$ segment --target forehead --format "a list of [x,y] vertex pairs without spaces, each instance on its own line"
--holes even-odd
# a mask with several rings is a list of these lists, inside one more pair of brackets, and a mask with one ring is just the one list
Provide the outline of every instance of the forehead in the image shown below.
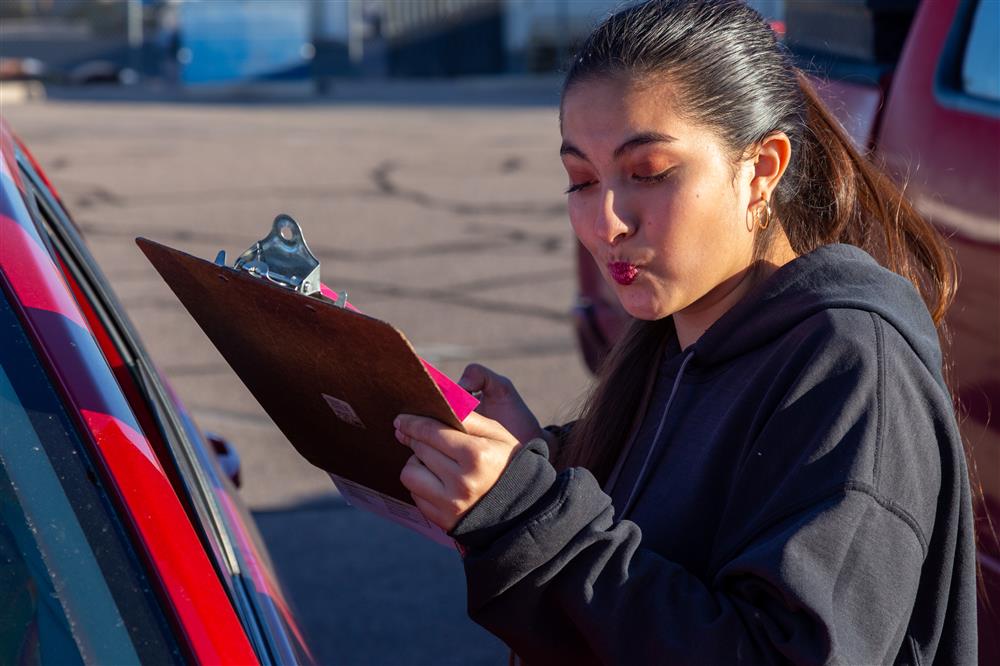
[[560,123],[563,138],[570,141],[613,141],[638,132],[656,131],[678,137],[700,131],[681,116],[679,99],[674,86],[666,78],[640,79],[622,75],[596,77],[576,82],[566,91],[561,108]]

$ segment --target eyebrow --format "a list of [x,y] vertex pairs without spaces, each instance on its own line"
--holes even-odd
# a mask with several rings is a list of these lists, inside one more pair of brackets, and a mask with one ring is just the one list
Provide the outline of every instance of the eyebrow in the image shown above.
[[[652,131],[640,133],[631,137],[617,148],[615,150],[612,157],[617,160],[625,154],[630,151],[641,146],[656,143],[669,143],[677,140],[676,138],[668,134]],[[585,160],[589,160],[585,154],[579,149],[570,143],[564,141],[560,148],[560,156],[567,155],[572,155]]]

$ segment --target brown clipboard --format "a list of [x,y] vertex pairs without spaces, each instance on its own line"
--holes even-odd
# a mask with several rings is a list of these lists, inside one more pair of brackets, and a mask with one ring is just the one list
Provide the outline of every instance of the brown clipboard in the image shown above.
[[293,447],[311,463],[329,472],[413,506],[411,495],[399,481],[399,473],[412,452],[395,440],[393,421],[401,412],[431,417],[463,432],[465,428],[401,331],[386,322],[339,306],[325,296],[308,296],[229,267],[218,265],[144,238],[136,238],[137,245]]

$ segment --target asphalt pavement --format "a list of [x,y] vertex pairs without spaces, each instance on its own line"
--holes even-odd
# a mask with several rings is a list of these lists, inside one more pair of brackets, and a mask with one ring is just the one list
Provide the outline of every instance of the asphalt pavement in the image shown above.
[[266,234],[276,213],[289,212],[299,221],[330,287],[349,290],[352,303],[402,328],[419,353],[456,379],[469,361],[482,362],[511,377],[543,423],[570,418],[589,381],[576,349],[568,313],[574,294],[572,236],[564,210],[565,177],[560,164],[556,79],[501,80],[336,86],[330,97],[316,98],[304,90],[233,91],[200,96],[136,90],[52,91],[47,100],[3,105],[2,114],[27,143],[60,192],[153,357],[202,427],[230,438],[243,458],[243,499],[255,515],[286,590],[321,664],[503,664],[507,659],[505,646],[466,618],[464,581],[457,553],[344,504],[326,476],[298,456],[137,249],[132,239],[142,235],[209,259],[223,248],[231,259]]

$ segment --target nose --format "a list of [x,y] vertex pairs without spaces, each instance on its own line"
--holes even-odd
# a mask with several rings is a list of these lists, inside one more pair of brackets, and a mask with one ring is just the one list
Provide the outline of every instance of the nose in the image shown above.
[[626,211],[625,201],[620,195],[616,197],[615,190],[609,188],[603,192],[603,197],[594,222],[595,233],[599,239],[611,245],[616,244],[631,234],[634,229],[634,224],[628,221],[630,217]]

